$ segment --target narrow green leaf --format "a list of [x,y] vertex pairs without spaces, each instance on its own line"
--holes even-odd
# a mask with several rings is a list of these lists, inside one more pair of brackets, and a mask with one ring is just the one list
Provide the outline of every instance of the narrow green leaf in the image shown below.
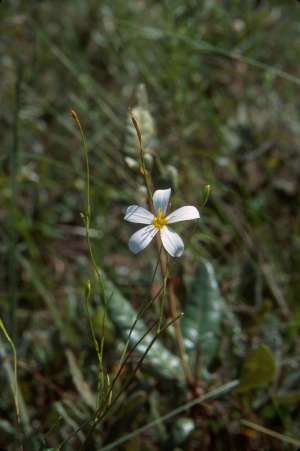
[[74,384],[76,387],[78,392],[87,405],[93,409],[95,409],[96,405],[96,401],[94,396],[89,386],[85,380],[79,367],[77,363],[74,354],[70,350],[66,350],[66,354],[70,370]]
[[298,450],[300,446],[300,441],[292,437],[288,436],[284,434],[281,434],[268,428],[266,428],[258,424],[256,424],[247,420],[242,419],[241,422],[244,426],[251,428],[257,431],[270,436],[283,442],[284,443],[294,445]]
[[[17,399],[18,404],[18,408],[20,415],[20,419],[23,427],[26,434],[30,434],[32,432],[30,422],[30,420],[26,405],[22,395],[18,382],[16,386],[16,359],[14,363],[14,369],[9,359],[6,355],[6,351],[0,340],[0,354],[3,358],[3,367],[7,375],[8,380],[14,395],[14,398]],[[1,322],[1,326],[4,324]]]
[[272,352],[268,346],[264,345],[260,345],[259,347],[252,351],[246,360],[243,367],[239,386],[237,390],[239,392],[245,392],[254,388],[269,384],[275,376],[276,370],[276,363]]
[[202,260],[197,270],[188,295],[182,322],[182,330],[187,351],[194,365],[199,351],[200,355],[201,367],[207,368],[217,353],[218,349],[220,329],[224,302],[220,295],[218,285],[213,267],[208,261]]
[[82,431],[83,430],[77,430],[79,429],[79,425],[67,410],[62,402],[59,401],[54,404],[54,407],[57,412],[60,416],[76,433],[77,438],[82,442],[85,440],[85,437]]
[[[128,339],[132,325],[136,318],[138,313],[125,298],[122,294],[106,277],[105,284],[105,292],[107,300],[107,310],[109,316],[119,332],[121,338],[124,342]],[[153,344],[145,359],[145,365],[151,370],[160,376],[167,379],[175,379],[179,381],[183,381],[183,375],[179,359],[168,350],[157,339]],[[130,336],[129,343],[129,349],[136,344],[147,331],[148,329],[143,320],[139,319],[138,320]],[[149,332],[137,346],[135,350],[138,354],[143,355],[154,336]]]

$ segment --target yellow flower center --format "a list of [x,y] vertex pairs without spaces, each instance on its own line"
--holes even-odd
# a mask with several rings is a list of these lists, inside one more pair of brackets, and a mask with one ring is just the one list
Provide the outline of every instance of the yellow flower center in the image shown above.
[[162,229],[168,222],[168,221],[165,215],[162,211],[163,210],[159,209],[156,216],[155,217],[153,221],[153,225],[158,229]]

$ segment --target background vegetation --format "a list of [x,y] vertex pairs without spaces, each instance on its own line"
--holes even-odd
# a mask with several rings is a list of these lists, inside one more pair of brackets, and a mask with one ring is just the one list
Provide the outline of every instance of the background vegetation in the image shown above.
[[[128,440],[113,449],[136,450],[206,449],[215,450],[295,449],[297,442],[289,445],[287,436],[300,440],[299,391],[300,264],[299,213],[299,116],[300,4],[295,0],[201,0],[128,1],[118,0],[46,0],[2,1],[0,7],[1,104],[0,109],[1,152],[0,157],[1,229],[0,294],[1,316],[17,348],[23,445],[26,450],[54,448],[93,415],[97,389],[97,358],[90,334],[84,299],[84,287],[91,271],[81,214],[85,205],[84,184],[85,175],[80,138],[69,112],[75,108],[85,129],[90,150],[92,211],[92,237],[96,261],[117,287],[105,321],[104,361],[108,374],[113,375],[124,345],[122,332],[133,322],[132,310],[149,298],[149,288],[156,260],[154,248],[137,257],[130,254],[126,244],[133,228],[123,222],[124,211],[128,204],[145,202],[142,184],[130,158],[135,158],[127,114],[128,107],[139,104],[138,86],[144,82],[150,103],[144,105],[156,125],[151,134],[154,186],[174,188],[174,205],[187,204],[199,205],[202,218],[198,225],[182,232],[187,248],[184,258],[172,261],[171,270],[186,317],[184,325],[187,340],[192,327],[198,340],[188,349],[193,359],[199,354],[201,364],[197,371],[203,393],[242,377],[242,386],[219,399],[186,410],[164,422],[158,419],[196,396],[181,386],[180,376],[168,372],[167,362],[178,353],[170,334],[163,334],[155,361],[145,362],[106,420],[99,425],[87,450],[98,449],[132,432]],[[16,430],[13,397],[9,386],[13,384],[13,365],[11,349],[3,334],[0,343],[1,368],[0,447],[15,450]],[[97,336],[101,341],[104,307],[97,289],[91,298],[91,311]],[[63,449],[80,449],[87,437],[83,427]],[[252,423],[284,435],[279,439],[258,431]],[[134,353],[126,364],[125,376],[133,370],[138,354]],[[203,206],[207,183],[213,188],[207,203]],[[155,424],[139,433],[137,429],[155,420]],[[145,316],[148,325],[155,316],[154,310]]]

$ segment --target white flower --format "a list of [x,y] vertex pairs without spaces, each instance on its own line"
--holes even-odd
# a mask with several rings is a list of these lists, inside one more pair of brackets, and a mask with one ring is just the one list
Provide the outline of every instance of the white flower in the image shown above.
[[132,235],[129,241],[129,248],[135,255],[147,247],[159,231],[162,243],[166,251],[173,257],[180,257],[184,250],[184,244],[179,235],[171,230],[167,225],[177,222],[201,218],[199,212],[194,206],[184,206],[167,215],[167,210],[171,193],[171,188],[163,190],[155,190],[153,197],[153,203],[155,215],[144,208],[137,205],[132,205],[128,207],[124,219],[129,222],[147,224]]

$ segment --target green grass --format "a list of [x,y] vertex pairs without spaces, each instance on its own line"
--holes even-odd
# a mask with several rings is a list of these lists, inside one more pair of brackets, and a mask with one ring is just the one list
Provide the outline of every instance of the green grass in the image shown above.
[[[144,203],[141,177],[124,162],[128,152],[128,108],[136,105],[138,84],[144,83],[148,93],[150,110],[156,124],[155,161],[152,175],[155,187],[172,187],[175,192],[174,205],[202,205],[207,183],[213,187],[199,224],[181,232],[187,247],[184,257],[171,265],[182,306],[189,301],[188,292],[201,256],[212,262],[226,307],[218,338],[218,351],[208,369],[211,375],[202,386],[205,393],[241,376],[244,363],[250,351],[263,344],[271,348],[278,370],[271,384],[239,394],[235,393],[169,418],[167,423],[155,421],[187,403],[188,393],[143,366],[106,420],[97,427],[88,450],[99,449],[127,435],[129,440],[115,449],[146,450],[197,449],[291,449],[278,436],[299,440],[299,326],[300,253],[298,200],[299,182],[299,64],[300,4],[296,1],[212,0],[203,2],[175,0],[164,1],[32,0],[0,3],[1,104],[0,109],[1,152],[0,157],[1,228],[0,255],[0,315],[17,349],[19,389],[22,395],[23,441],[25,451],[54,448],[94,415],[88,399],[97,397],[98,364],[85,307],[84,287],[92,272],[81,214],[85,209],[85,167],[79,134],[69,112],[75,108],[85,131],[89,148],[91,187],[91,235],[96,261],[131,305],[138,309],[149,297],[149,288],[156,260],[153,248],[136,257],[129,253],[127,241],[134,228],[123,222],[124,209],[131,203]],[[12,449],[19,438],[15,426],[14,399],[10,390],[4,390],[0,402],[0,447]],[[105,323],[104,365],[112,379],[124,346],[118,327],[108,318]],[[97,338],[101,343],[104,312],[100,293],[95,289],[89,305]],[[2,341],[0,380],[4,388],[11,384],[7,362],[14,365],[8,344]],[[189,417],[196,427],[188,437],[177,438],[178,419]],[[65,449],[79,449],[87,434],[86,426],[69,443]],[[172,335],[165,332],[162,340],[169,350],[176,353]],[[265,435],[260,428],[251,430],[246,425],[257,424],[277,433]],[[149,327],[156,314],[153,309],[144,316]],[[134,369],[134,357],[125,370]]]

